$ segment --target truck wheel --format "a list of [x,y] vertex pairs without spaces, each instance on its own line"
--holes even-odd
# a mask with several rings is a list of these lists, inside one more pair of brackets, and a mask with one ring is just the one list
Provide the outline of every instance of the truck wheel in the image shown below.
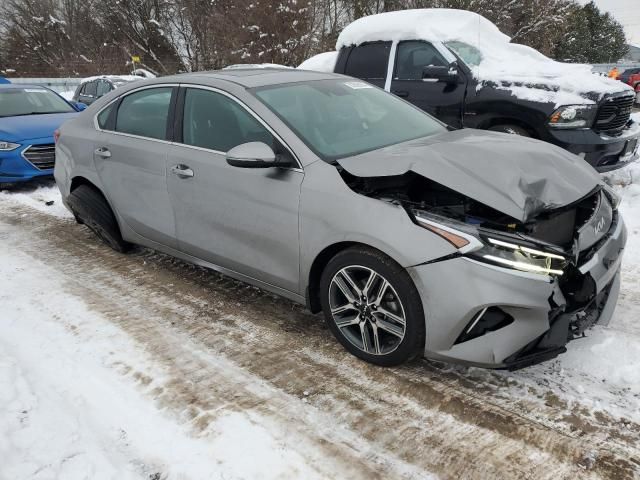
[[365,247],[353,247],[339,253],[325,266],[320,283],[321,302],[327,325],[339,342],[352,354],[368,362],[383,366],[394,366],[416,358],[423,353],[425,345],[425,319],[420,296],[406,270],[381,252]]
[[88,185],[83,184],[74,189],[69,196],[68,202],[78,223],[84,224],[91,230],[105,243],[113,249],[121,253],[125,253],[130,249],[131,245],[122,238],[116,219],[109,205],[101,193],[96,189]]
[[498,132],[505,133],[527,137],[531,136],[529,132],[523,128],[519,126],[510,124],[505,124],[501,125],[496,125],[489,128],[488,130]]

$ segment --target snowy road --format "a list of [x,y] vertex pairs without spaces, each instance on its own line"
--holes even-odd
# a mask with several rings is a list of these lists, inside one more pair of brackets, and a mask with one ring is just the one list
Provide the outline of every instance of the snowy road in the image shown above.
[[[633,478],[640,475],[640,323],[640,184],[625,187],[624,208],[630,236],[619,308],[610,327],[594,329],[587,338],[569,344],[569,352],[552,362],[513,373],[456,367],[425,361],[394,369],[381,369],[359,361],[342,350],[318,316],[310,315],[297,305],[211,272],[144,249],[123,257],[97,242],[87,229],[74,223],[62,208],[54,186],[0,194],[0,480],[31,478],[90,479],[391,478]],[[615,175],[616,181],[627,183],[638,170]]]

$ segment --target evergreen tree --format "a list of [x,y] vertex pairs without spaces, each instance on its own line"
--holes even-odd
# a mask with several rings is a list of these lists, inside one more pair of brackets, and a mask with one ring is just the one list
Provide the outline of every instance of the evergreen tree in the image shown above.
[[622,25],[618,22],[608,13],[604,13],[599,10],[593,1],[581,7],[575,5],[567,19],[564,35],[557,44],[554,51],[554,57],[562,61],[588,63],[614,63],[623,57],[628,51],[625,34]]

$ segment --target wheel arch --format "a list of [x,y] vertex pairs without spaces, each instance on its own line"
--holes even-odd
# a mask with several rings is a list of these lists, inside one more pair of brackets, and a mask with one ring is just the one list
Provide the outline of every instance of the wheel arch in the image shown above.
[[313,313],[317,313],[321,311],[320,292],[320,279],[325,268],[331,259],[340,252],[353,247],[361,247],[377,251],[390,258],[400,265],[400,263],[386,252],[369,244],[357,241],[341,241],[332,244],[326,247],[317,254],[311,265],[307,279],[307,286],[305,291],[306,307]]
[[539,135],[534,127],[529,123],[521,119],[505,116],[496,116],[486,120],[478,126],[478,128],[487,130],[494,126],[503,125],[512,125],[520,127],[527,131],[531,136],[531,138],[540,139],[540,135]]
[[77,175],[72,178],[69,188],[69,193],[71,193],[81,185],[85,185],[90,187],[97,191],[104,199],[111,210],[116,220],[116,222],[122,235],[123,232],[123,221],[118,214],[111,201],[105,194],[101,188],[88,178],[81,175]]

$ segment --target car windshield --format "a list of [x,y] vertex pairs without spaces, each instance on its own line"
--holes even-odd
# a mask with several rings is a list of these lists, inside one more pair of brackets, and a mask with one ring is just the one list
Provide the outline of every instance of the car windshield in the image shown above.
[[475,67],[479,65],[482,60],[482,55],[478,49],[466,43],[458,41],[450,41],[445,43],[446,46],[455,53],[469,66]]
[[66,101],[51,91],[47,89],[39,87],[21,87],[19,88],[8,88],[0,90],[0,117],[61,113],[71,112],[76,111]]
[[255,90],[254,94],[281,119],[323,160],[328,161],[374,150],[387,146],[442,132],[446,130],[442,124],[427,114],[392,95],[361,81],[343,79],[339,80],[327,80],[265,87]]

